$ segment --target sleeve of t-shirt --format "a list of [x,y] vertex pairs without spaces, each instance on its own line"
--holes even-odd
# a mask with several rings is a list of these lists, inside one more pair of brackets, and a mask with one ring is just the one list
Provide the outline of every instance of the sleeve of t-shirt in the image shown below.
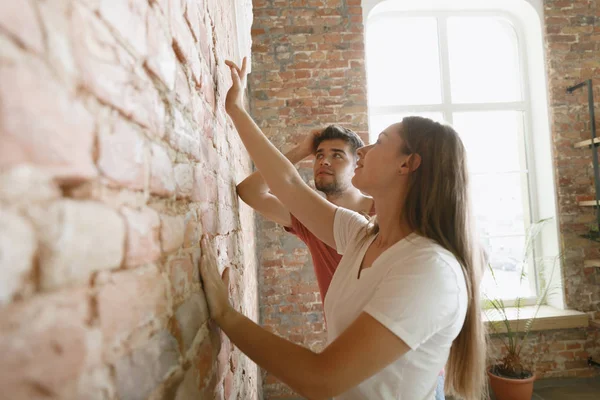
[[362,215],[356,212],[340,207],[338,207],[335,214],[334,223],[334,237],[336,246],[336,250],[340,255],[344,254],[349,244],[354,242],[359,234],[363,232],[369,221]]
[[446,261],[434,255],[424,257],[418,257],[410,261],[418,264],[418,268],[410,268],[407,273],[406,264],[393,266],[378,286],[373,296],[364,309],[368,313],[405,342],[413,351],[439,331],[454,323],[460,312],[460,290],[456,274]]
[[287,227],[288,226],[284,226],[284,229],[288,232],[293,234],[297,236],[301,239],[304,240],[308,231],[306,227],[292,214],[290,212],[291,222],[291,226]]

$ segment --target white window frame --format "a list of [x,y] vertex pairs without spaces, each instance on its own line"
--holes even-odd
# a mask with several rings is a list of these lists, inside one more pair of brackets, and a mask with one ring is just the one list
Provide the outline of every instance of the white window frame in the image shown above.
[[[547,89],[545,80],[540,81],[539,76],[545,78],[543,35],[541,30],[542,6],[538,0],[490,0],[483,2],[468,0],[448,2],[441,0],[363,0],[363,13],[365,24],[365,33],[371,23],[382,18],[435,17],[438,23],[438,42],[442,91],[441,104],[398,106],[369,106],[369,120],[372,116],[426,112],[441,112],[445,121],[452,124],[453,120],[453,113],[463,111],[522,111],[524,118],[523,122],[525,145],[525,172],[527,176],[526,195],[524,209],[526,223],[552,217],[555,223],[548,223],[535,242],[534,253],[542,262],[528,263],[531,269],[528,273],[533,291],[537,293],[537,276],[539,272],[549,273],[548,265],[556,265],[553,269],[551,283],[552,287],[561,289],[547,300],[548,304],[558,308],[564,308],[564,291],[562,285],[560,260],[556,263],[559,252],[557,211],[556,206],[556,191],[554,183],[554,171],[551,158],[551,145],[547,105]],[[512,102],[465,104],[452,104],[450,97],[450,76],[446,19],[450,17],[500,17],[508,21],[515,31],[518,51],[522,97],[522,101]],[[524,7],[531,6],[530,2],[534,2],[533,7],[537,15],[539,28],[538,32],[524,24],[522,13],[516,13],[511,6]],[[372,13],[380,3],[394,3],[394,10],[377,13]],[[526,299],[525,304],[535,304],[536,297]],[[537,46],[531,57],[528,53],[533,46]],[[532,56],[537,65],[530,63]],[[537,171],[551,171],[541,174]],[[378,134],[370,131],[370,135]]]

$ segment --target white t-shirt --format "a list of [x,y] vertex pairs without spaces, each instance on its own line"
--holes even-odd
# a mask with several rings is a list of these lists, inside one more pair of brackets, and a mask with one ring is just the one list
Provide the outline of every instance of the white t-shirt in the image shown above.
[[423,400],[434,399],[437,378],[447,361],[451,344],[462,328],[467,308],[467,294],[465,280],[459,263],[451,253],[429,239],[413,234],[398,242],[381,254],[369,268],[363,270],[357,280],[360,265],[367,249],[375,237],[364,240],[367,221],[361,214],[342,208],[338,208],[334,219],[334,234],[337,250],[343,257],[333,277],[325,302],[325,313],[327,317],[328,343],[334,341],[363,311],[368,313],[406,343],[411,349],[396,361],[359,385],[336,398],[346,400],[368,399]]

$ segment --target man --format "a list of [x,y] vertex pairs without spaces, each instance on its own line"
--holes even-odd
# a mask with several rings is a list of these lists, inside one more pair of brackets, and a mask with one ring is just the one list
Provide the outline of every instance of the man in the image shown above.
[[[352,186],[351,182],[356,164],[356,150],[364,145],[359,136],[351,130],[335,125],[331,125],[322,131],[314,131],[300,144],[285,155],[294,164],[314,153],[315,157],[313,168],[315,188],[324,193],[327,200],[336,205],[359,212],[371,213],[373,206],[373,200]],[[266,218],[283,226],[287,231],[296,235],[306,244],[310,251],[322,301],[324,302],[329,285],[341,258],[337,252],[317,238],[292,215],[276,197],[272,195],[259,172],[254,172],[237,186],[237,192],[242,200]]]

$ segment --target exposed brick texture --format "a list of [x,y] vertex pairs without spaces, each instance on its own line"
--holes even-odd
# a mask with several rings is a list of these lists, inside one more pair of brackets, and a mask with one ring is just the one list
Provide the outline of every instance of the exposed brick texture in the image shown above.
[[[340,123],[361,133],[365,140],[367,131],[367,109],[362,16],[360,2],[344,0],[302,0],[296,1],[254,0],[252,72],[249,78],[249,86],[252,115],[271,141],[283,151],[289,150],[301,137],[312,129],[335,123]],[[326,338],[320,297],[309,255],[303,243],[284,231],[281,227],[257,217],[261,323],[275,333],[316,350],[322,349]],[[287,387],[268,374],[264,374],[264,398],[297,397]],[[304,168],[300,171],[308,180],[312,180],[312,169]]]
[[[574,149],[573,143],[590,138],[590,128],[586,88],[567,95],[565,88],[590,78],[594,81],[594,94],[597,106],[600,96],[600,13],[597,1],[587,0],[569,1],[545,1],[547,67],[549,80],[550,110],[558,191],[558,201],[562,239],[566,252],[567,260],[564,272],[566,301],[570,307],[589,312],[592,318],[600,320],[600,268],[583,268],[583,261],[587,259],[600,259],[600,245],[579,236],[587,233],[595,221],[595,210],[591,207],[579,207],[577,201],[592,199],[594,195],[592,157],[588,148]],[[600,128],[600,119],[596,116],[596,128]]]
[[[196,264],[200,256],[198,240],[204,233],[215,239],[221,265],[232,267],[232,305],[257,320],[257,294],[260,299],[261,324],[284,337],[319,351],[325,344],[325,323],[309,254],[301,242],[276,225],[257,217],[235,197],[235,184],[250,172],[249,161],[222,107],[230,79],[224,61],[237,53],[234,0],[130,0],[118,2],[103,0],[1,1],[0,7],[0,304],[0,387],[13,398],[89,399],[258,398],[263,389],[266,398],[299,397],[267,373],[262,386],[256,367],[208,322],[206,305]],[[252,71],[249,82],[249,100],[253,116],[277,147],[286,152],[310,129],[337,122],[356,130],[366,139],[367,113],[362,11],[359,0],[254,0]],[[565,87],[588,78],[600,83],[600,14],[597,0],[544,0],[544,25],[561,242],[567,251],[563,273],[567,305],[600,320],[600,268],[584,267],[584,260],[600,258],[600,246],[580,237],[594,220],[594,209],[578,207],[576,202],[593,196],[591,157],[587,149],[572,149],[573,142],[589,138],[585,91],[567,96]],[[584,365],[588,356],[600,357],[600,340],[597,328],[533,332],[524,353],[541,377],[585,376],[595,373]],[[310,182],[312,173],[306,162],[300,172]],[[600,101],[597,82],[594,95]]]
[[[563,272],[567,307],[588,313],[592,321],[600,321],[600,268],[584,267],[584,260],[600,259],[600,248],[599,243],[580,237],[588,232],[595,220],[595,210],[591,207],[577,206],[577,201],[592,199],[594,195],[592,156],[589,148],[573,149],[573,143],[590,138],[590,128],[586,88],[573,94],[566,94],[566,88],[589,78],[593,80],[596,105],[596,128],[600,129],[597,107],[600,96],[600,11],[598,2],[593,0],[576,0],[572,1],[544,1],[545,38],[548,76],[549,102],[556,182],[561,239],[565,257]],[[595,373],[584,364],[587,357],[592,356],[596,359],[600,357],[600,343],[598,339],[598,329],[556,331],[537,335],[539,340],[533,347],[535,351],[545,351],[544,359],[537,367],[542,376],[583,376]]]
[[260,390],[257,367],[228,344],[222,347],[220,334],[208,322],[208,311],[197,266],[200,256],[199,239],[204,234],[211,236],[220,250],[220,262],[232,268],[232,303],[249,317],[258,320],[254,224],[252,211],[234,198],[235,183],[250,172],[250,163],[222,105],[231,79],[224,61],[237,53],[234,3],[251,13],[249,2],[181,0],[51,0],[0,3],[0,298],[0,397],[15,399],[257,399]]

